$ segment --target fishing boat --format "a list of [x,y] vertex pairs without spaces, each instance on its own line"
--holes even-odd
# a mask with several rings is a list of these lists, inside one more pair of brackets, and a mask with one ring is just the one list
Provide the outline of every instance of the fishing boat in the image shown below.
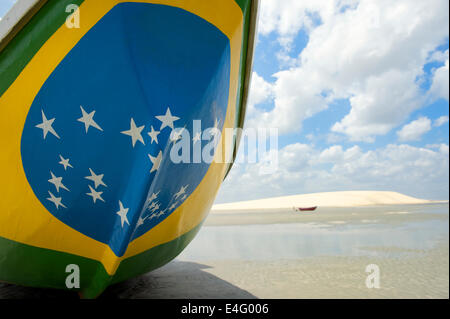
[[[19,0],[0,23],[0,169],[3,180],[0,187],[0,281],[26,286],[76,290],[83,298],[95,298],[111,285],[159,268],[175,258],[191,241],[199,230],[232,163],[218,160],[226,129],[243,127],[249,87],[258,8],[258,0],[57,0]],[[241,135],[237,134],[232,140],[232,156],[236,154]],[[187,141],[191,151],[186,155],[179,141]],[[199,154],[211,154],[213,160],[197,159]]]
[[293,207],[293,210],[297,212],[307,212],[314,211],[319,207],[315,206],[313,207]]

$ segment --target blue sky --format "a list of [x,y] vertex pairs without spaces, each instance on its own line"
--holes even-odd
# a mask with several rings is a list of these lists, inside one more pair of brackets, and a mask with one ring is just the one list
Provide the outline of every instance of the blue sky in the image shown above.
[[[358,0],[261,0],[259,31],[254,60],[254,72],[246,123],[247,127],[279,128],[279,166],[277,172],[269,175],[259,175],[259,164],[239,164],[234,167],[219,193],[218,202],[224,202],[303,193],[348,190],[388,190],[431,199],[448,199],[449,185],[449,94],[448,87],[449,33],[448,0],[380,0],[376,1]],[[0,0],[0,17],[4,14],[14,1]]]
[[4,16],[6,13],[15,2],[15,0],[1,0],[0,3],[0,17]]
[[257,47],[255,52],[253,82],[247,118],[247,127],[275,127],[279,129],[279,168],[276,174],[260,175],[258,165],[242,164],[235,166],[220,192],[218,202],[224,202],[303,193],[354,190],[387,190],[430,199],[448,199],[448,152],[449,134],[448,115],[449,111],[448,90],[448,0],[434,0],[425,2],[410,0],[386,1],[346,0],[342,1],[324,0],[320,1],[262,0]]
[[[323,148],[334,144],[326,139],[333,125],[351,111],[350,103],[348,99],[337,99],[330,104],[328,109],[304,120],[302,124],[303,128],[297,132],[281,135],[279,145],[283,147],[296,142],[306,143],[310,142],[307,137],[308,134],[314,134],[317,142],[317,146]],[[276,53],[279,46],[272,36],[260,36],[255,59],[254,72],[263,77],[265,81],[272,83],[275,81],[272,75],[280,70],[283,70],[283,66],[277,58]],[[443,116],[448,116],[449,102],[444,97],[424,103],[422,107],[410,113],[406,118],[404,124],[422,117],[426,117],[433,121]],[[430,144],[441,143],[449,144],[449,127],[447,122],[446,124],[438,127],[434,127],[429,131],[423,134],[420,139],[407,141],[409,145],[413,145],[418,147]],[[356,143],[348,139],[343,139],[340,144],[346,146],[350,146],[357,145],[366,151],[376,149],[398,141],[395,128],[385,134],[378,136],[372,143],[360,142]],[[433,74],[435,70],[444,66],[446,61],[434,61],[424,65],[424,83],[420,85],[424,95],[429,91],[432,82]],[[298,51],[297,55],[301,54],[307,43],[304,42],[304,35],[294,38],[294,45]],[[266,101],[258,105],[258,108],[270,111],[274,109],[274,103]],[[439,52],[445,53],[449,46],[447,40],[445,45],[435,49]],[[289,56],[295,58],[290,52]]]

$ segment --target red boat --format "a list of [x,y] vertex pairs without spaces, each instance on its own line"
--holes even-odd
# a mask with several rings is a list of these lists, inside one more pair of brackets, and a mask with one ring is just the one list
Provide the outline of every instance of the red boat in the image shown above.
[[318,207],[316,206],[314,207],[304,207],[306,208],[298,207],[294,207],[294,210],[298,212],[313,211],[315,211]]

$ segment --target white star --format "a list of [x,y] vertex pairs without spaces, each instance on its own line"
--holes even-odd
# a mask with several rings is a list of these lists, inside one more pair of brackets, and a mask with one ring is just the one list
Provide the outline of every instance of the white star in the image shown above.
[[138,228],[143,225],[144,225],[145,220],[149,217],[148,216],[144,218],[140,217],[139,217],[136,228]]
[[130,136],[132,138],[132,142],[133,148],[134,148],[137,141],[139,141],[143,144],[145,145],[144,139],[143,138],[141,134],[142,131],[145,127],[145,125],[140,127],[137,127],[135,123],[133,118],[131,118],[130,125],[130,130],[121,132],[122,134]]
[[172,143],[176,143],[177,141],[181,139],[182,134],[184,130],[184,128],[182,128],[180,129],[172,130],[170,137],[170,139]]
[[84,178],[93,181],[95,184],[95,190],[100,185],[107,187],[107,186],[102,180],[104,176],[104,174],[98,175],[97,176],[91,168],[89,168],[89,170],[91,174],[91,176],[88,176]]
[[215,137],[216,136],[220,134],[219,123],[220,125],[220,120],[219,120],[216,118],[214,127],[212,133]]
[[57,191],[59,194],[60,188],[61,188],[67,191],[69,191],[69,190],[62,182],[63,177],[56,177],[51,171],[50,173],[52,178],[47,181],[55,185]]
[[184,195],[181,199],[183,202],[187,197],[187,195]]
[[153,144],[153,142],[157,142],[155,143],[158,144],[158,136],[160,133],[160,131],[158,131],[154,130],[153,126],[151,126],[151,132],[148,133],[148,134],[151,138],[152,139],[151,144]]
[[88,185],[91,192],[89,193],[87,193],[87,195],[92,197],[93,199],[94,205],[96,202],[96,200],[100,200],[104,202],[105,202],[103,198],[100,196],[104,193],[102,192],[97,192],[89,185]]
[[171,205],[168,210],[172,210],[178,205],[175,203]]
[[64,159],[60,154],[59,156],[61,160],[59,163],[59,164],[63,165],[65,170],[67,170],[67,167],[73,168],[73,166],[69,163],[70,159]]
[[152,208],[150,209],[149,207],[150,212],[152,213],[159,209],[160,207],[159,203],[157,204]]
[[175,199],[179,199],[178,198],[186,193],[186,189],[190,186],[188,185],[181,187],[179,192],[174,195]]
[[153,193],[149,198],[150,203],[151,202],[156,199],[157,199],[158,196],[160,192],[159,190],[157,193]]
[[59,209],[59,205],[60,206],[64,208],[68,208],[61,203],[62,199],[61,197],[56,197],[49,191],[50,198],[48,198],[46,199],[54,203],[56,207],[56,209]]
[[195,144],[200,141],[201,141],[201,133],[199,132],[197,132],[193,139],[193,143]]
[[156,198],[157,199],[158,196],[160,192],[157,193],[154,193],[147,199],[145,205],[143,206],[147,206],[150,205],[152,203],[151,209],[153,206],[155,204],[151,202],[153,202]]
[[124,208],[124,207],[121,201],[119,201],[120,210],[115,214],[119,215],[121,218],[122,229],[124,226],[125,221],[128,225],[130,225],[128,220],[127,218],[127,214],[129,210],[129,208]]
[[160,217],[166,213],[167,209],[166,209],[162,211],[156,216],[159,217]]
[[160,167],[162,159],[162,151],[160,151],[157,157],[154,157],[149,154],[149,157],[153,165],[151,170],[150,173],[153,173],[154,171],[158,171]]
[[93,118],[96,112],[97,111],[92,111],[92,112],[88,114],[83,108],[84,107],[80,106],[82,112],[82,116],[80,119],[76,120],[85,124],[86,133],[88,133],[88,131],[91,126],[101,131],[103,131],[103,129],[95,122]]
[[46,116],[43,110],[41,110],[42,114],[42,121],[44,121],[40,124],[36,125],[36,127],[42,129],[43,131],[43,136],[44,140],[45,140],[48,133],[49,132],[59,139],[60,139],[59,135],[56,132],[52,126],[55,120],[55,118],[51,119],[52,120],[47,120]]
[[165,127],[169,127],[172,128],[173,131],[174,127],[174,122],[180,119],[179,117],[172,116],[170,109],[171,108],[168,108],[166,114],[167,115],[157,116],[155,117],[162,122],[162,124],[160,130],[161,132]]

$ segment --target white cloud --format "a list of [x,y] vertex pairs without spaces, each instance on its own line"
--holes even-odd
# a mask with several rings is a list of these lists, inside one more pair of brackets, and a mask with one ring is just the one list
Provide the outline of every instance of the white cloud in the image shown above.
[[447,123],[449,122],[449,116],[442,116],[440,117],[436,120],[435,121],[433,125],[436,127],[438,127],[442,126]]
[[[270,111],[255,110],[249,113],[249,121],[260,126],[279,127],[281,134],[300,130],[304,120],[326,109],[333,100],[339,98],[349,99],[351,104],[351,112],[331,128],[336,133],[344,134],[354,141],[373,141],[376,136],[385,134],[405,121],[413,111],[423,106],[426,100],[420,90],[417,78],[423,77],[423,67],[431,58],[436,59],[441,58],[434,50],[448,38],[448,10],[449,4],[447,0],[404,0],[392,1],[388,0],[332,1],[263,0],[260,27],[262,35],[277,32],[281,43],[289,43],[301,28],[308,32],[310,40],[294,66],[275,74],[276,80],[273,86],[274,102],[274,109]],[[444,69],[435,71],[435,90],[440,96],[445,95],[444,84]],[[319,16],[322,23],[318,26],[314,25],[314,16]],[[343,6],[349,6],[348,10],[343,10]]]
[[265,102],[273,98],[273,85],[264,80],[264,78],[259,75],[255,72],[253,72],[251,85],[249,97],[248,106],[249,110],[253,110],[254,106],[261,103]]
[[363,154],[359,146],[354,146],[346,150],[345,151],[341,145],[335,145],[321,152],[319,156],[319,162],[324,163],[335,163],[343,161],[350,161]]
[[260,19],[258,29],[261,34],[266,35],[276,31],[280,36],[279,41],[282,45],[288,46],[299,31],[304,28],[310,30],[315,24],[314,19],[315,15],[319,15],[323,19],[333,14],[334,10],[334,1],[330,0],[304,0],[300,1],[296,0],[262,0],[261,5]]
[[292,144],[280,150],[279,156],[281,165],[276,173],[269,175],[259,175],[259,164],[236,165],[223,185],[218,198],[218,202],[245,200],[294,194],[330,191],[359,190],[387,190],[396,191],[419,197],[433,199],[448,199],[449,183],[449,146],[443,143],[432,148],[423,148],[406,145],[391,145],[381,148],[364,152],[361,148],[356,146],[345,149],[338,144],[322,151],[304,144]]
[[[275,33],[282,47],[277,56],[283,68],[274,74],[275,80],[271,83],[254,73],[246,126],[278,127],[281,134],[300,131],[304,120],[316,116],[318,125],[322,124],[319,113],[331,107],[337,99],[348,100],[351,107],[349,113],[337,120],[326,133],[309,131],[307,137],[313,142],[326,142],[338,145],[345,139],[369,142],[398,128],[398,136],[401,141],[418,140],[434,126],[443,125],[449,119],[444,117],[433,122],[427,118],[421,118],[399,128],[414,112],[437,98],[448,98],[448,52],[435,50],[448,41],[449,31],[448,0],[347,0],[263,0],[259,30],[263,37]],[[438,144],[422,147],[394,144],[372,150],[365,150],[360,146],[334,145],[326,149],[310,145],[295,143],[282,148],[279,153],[280,168],[272,175],[259,175],[261,165],[236,165],[223,185],[219,197],[219,202],[325,191],[352,190],[391,190],[429,199],[448,198],[449,148],[447,144]],[[301,29],[308,34],[309,42],[299,56],[292,55],[293,40]],[[446,64],[433,71],[431,89],[426,94],[420,84],[430,76],[424,73],[424,65],[434,61]],[[258,104],[273,101],[273,110],[261,109]]]
[[252,112],[249,112],[249,126],[254,127],[264,126],[265,127],[275,127],[279,128],[281,134],[301,130],[302,121],[327,108],[327,104],[317,88],[315,79],[307,78],[308,75],[301,69],[295,69],[291,71],[283,71],[275,75],[277,80],[273,87],[275,108],[270,111],[264,111],[256,109]]
[[364,90],[355,91],[355,95],[350,98],[350,102],[352,107],[350,113],[332,127],[332,131],[345,134],[353,141],[362,141],[371,142],[374,140],[374,136],[387,134],[392,129],[405,120],[408,115],[422,105],[423,97],[420,96],[418,88],[414,83],[415,76],[414,72],[402,72],[395,70],[391,70],[379,76],[368,77],[365,82],[365,86]]
[[432,124],[431,120],[426,117],[422,117],[402,127],[402,129],[396,132],[400,141],[417,141],[421,139],[423,135],[431,130]]
[[[436,70],[434,74],[432,85],[430,89],[430,93],[435,96],[433,97],[446,99],[448,102],[449,98],[449,61],[448,56],[446,62],[445,60],[445,65]],[[448,55],[448,50],[447,53]]]

